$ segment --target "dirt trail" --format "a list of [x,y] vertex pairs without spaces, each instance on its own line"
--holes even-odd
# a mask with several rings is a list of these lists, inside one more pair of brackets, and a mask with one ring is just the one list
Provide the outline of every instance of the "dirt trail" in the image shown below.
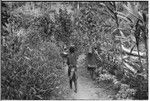
[[[78,91],[79,92],[75,93],[74,90],[69,89],[69,84],[68,82],[67,87],[70,91],[70,93],[67,98],[68,99],[86,99],[91,100],[89,99],[94,100],[111,100],[111,98],[109,98],[109,93],[108,95],[105,91],[104,93],[104,89],[102,88],[97,87],[97,86],[94,81],[90,78],[90,76],[88,72],[84,66],[84,63],[85,55],[80,55],[78,61],[78,66],[79,64],[78,71]],[[68,69],[67,65],[65,69],[66,72],[65,72],[67,76],[67,67]]]

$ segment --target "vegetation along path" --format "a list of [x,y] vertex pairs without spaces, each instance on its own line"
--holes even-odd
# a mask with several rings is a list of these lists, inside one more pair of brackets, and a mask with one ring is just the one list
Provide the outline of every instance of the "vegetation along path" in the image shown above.
[[[148,84],[149,79],[148,56],[148,41],[149,37],[148,30],[148,1],[136,1],[132,2],[124,1],[117,2],[113,1],[106,2],[102,1],[90,2],[85,1],[79,2],[70,1],[68,2],[20,2],[12,1],[14,2],[2,1],[1,4],[2,9],[1,12],[1,53],[1,100],[48,100],[85,99],[100,100],[104,99],[125,100],[148,100],[149,95]],[[79,55],[78,60],[78,91],[76,94],[69,86],[69,80],[67,72],[68,71],[68,67],[64,65],[64,59],[68,50],[74,44],[76,52]],[[94,69],[86,68],[85,64],[91,66],[97,66],[95,73],[96,79],[94,80],[91,79],[89,71]],[[87,64],[85,62],[85,54],[88,53]]]

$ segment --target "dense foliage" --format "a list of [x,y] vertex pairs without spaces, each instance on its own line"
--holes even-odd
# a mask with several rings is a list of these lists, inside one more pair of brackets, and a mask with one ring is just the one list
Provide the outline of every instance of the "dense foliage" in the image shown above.
[[[61,63],[62,60],[59,55],[59,48],[55,43],[50,41],[51,32],[49,30],[52,26],[48,28],[46,27],[50,24],[54,24],[49,21],[49,20],[45,13],[40,15],[33,15],[31,11],[33,11],[27,7],[33,6],[28,4],[27,4],[23,6],[23,7],[19,8],[16,9],[11,12],[12,14],[9,19],[9,22],[3,22],[7,29],[3,29],[9,33],[6,35],[2,35],[2,60],[1,62],[2,64],[1,74],[2,78],[2,99],[31,99],[63,99],[59,96],[62,92],[61,89],[62,75],[63,73]],[[39,9],[38,8],[33,12],[34,12]],[[25,10],[25,12],[23,8],[24,6]],[[40,14],[40,12],[37,13]],[[49,22],[46,21],[48,20]]]
[[116,95],[113,99],[148,99],[148,28],[148,2],[141,2],[1,2],[2,7],[1,16],[2,14],[1,48],[1,77],[2,99],[31,99],[29,100],[38,99],[62,99],[62,96],[59,96],[63,93],[62,86],[63,76],[62,59],[59,54],[60,54],[64,46],[68,46],[71,44],[75,44],[79,54],[88,52],[88,48],[92,46],[97,48],[99,59],[98,64],[98,68],[96,72],[98,82],[107,81],[111,82],[116,91]]

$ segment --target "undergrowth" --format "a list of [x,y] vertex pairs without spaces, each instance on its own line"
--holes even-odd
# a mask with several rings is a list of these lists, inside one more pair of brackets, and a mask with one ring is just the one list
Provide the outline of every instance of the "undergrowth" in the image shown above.
[[46,43],[46,42],[41,45],[43,45],[42,50],[40,49],[35,49],[28,47],[30,46],[24,47],[20,47],[20,52],[13,54],[10,49],[6,47],[7,53],[6,51],[2,51],[2,56],[1,81],[2,93],[2,97],[3,101],[5,99],[9,100],[13,99],[18,100],[22,99],[23,100],[40,100],[45,99],[43,100],[50,99],[63,99],[61,96],[62,92],[61,83],[63,79],[63,77],[62,79],[63,73],[61,65],[61,59],[59,56],[57,48],[55,44],[51,43]]
[[125,99],[148,99],[148,82],[147,82],[148,80],[141,75],[138,75],[138,74],[134,76],[130,74],[128,74],[128,76],[120,69],[119,68],[120,65],[116,63],[118,62],[113,62],[109,61],[110,62],[106,62],[103,66],[104,67],[100,67],[97,71],[97,82],[104,82],[105,84],[109,84],[111,85],[107,87],[110,88],[111,88],[117,92],[114,96],[111,96],[112,99],[122,100]]

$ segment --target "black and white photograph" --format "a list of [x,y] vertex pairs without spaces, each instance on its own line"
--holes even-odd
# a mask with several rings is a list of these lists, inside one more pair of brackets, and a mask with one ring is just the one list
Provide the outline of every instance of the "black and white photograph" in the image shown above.
[[148,58],[149,54],[148,49],[149,49],[148,38],[148,24],[149,18],[148,11],[149,1],[15,1],[1,1],[1,77],[1,100],[86,100],[148,100],[149,96],[148,83],[149,85],[149,63]]

